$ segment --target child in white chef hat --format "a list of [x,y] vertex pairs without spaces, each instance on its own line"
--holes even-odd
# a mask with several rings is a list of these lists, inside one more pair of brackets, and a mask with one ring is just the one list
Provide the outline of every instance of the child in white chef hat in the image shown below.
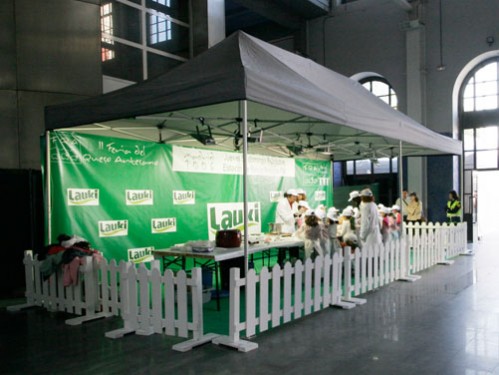
[[309,210],[305,214],[305,221],[301,228],[297,231],[296,235],[304,241],[305,257],[308,258],[315,254],[322,256],[329,252],[329,236],[323,222],[324,217],[320,211]]

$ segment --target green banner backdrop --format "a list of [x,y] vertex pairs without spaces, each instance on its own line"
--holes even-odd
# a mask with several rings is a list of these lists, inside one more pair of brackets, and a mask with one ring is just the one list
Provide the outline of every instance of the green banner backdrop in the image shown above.
[[[51,200],[50,226],[52,240],[60,233],[77,234],[87,239],[108,258],[142,261],[151,259],[151,251],[191,240],[213,239],[217,229],[241,228],[243,223],[242,204],[242,157],[240,153],[181,147],[156,143],[105,137],[69,132],[51,132],[49,145],[50,170],[43,165],[43,170],[49,179],[49,189]],[[327,161],[249,155],[249,233],[260,233],[268,230],[268,223],[274,221],[276,205],[285,190],[291,188],[303,188],[312,207],[322,204],[328,206],[332,205],[331,163]]]

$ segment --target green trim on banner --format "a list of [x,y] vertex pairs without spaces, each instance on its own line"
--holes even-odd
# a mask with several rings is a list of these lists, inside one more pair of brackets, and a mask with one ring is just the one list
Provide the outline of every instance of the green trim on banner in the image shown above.
[[[156,143],[58,131],[50,133],[51,162],[52,238],[56,238],[60,233],[77,234],[87,239],[108,258],[138,261],[150,260],[150,251],[193,240],[204,240],[215,237],[216,230],[235,227],[242,228],[242,176],[239,169],[241,153],[182,147]],[[332,205],[331,163],[327,161],[271,157],[252,154],[249,163],[250,171],[248,188],[250,233],[267,232],[269,223],[274,222],[276,204],[288,188],[302,188],[307,192],[308,202],[312,207]]]

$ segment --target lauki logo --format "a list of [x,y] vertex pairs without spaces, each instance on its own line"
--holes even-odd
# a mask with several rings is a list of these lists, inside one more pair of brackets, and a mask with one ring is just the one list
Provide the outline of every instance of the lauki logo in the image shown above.
[[176,205],[186,205],[195,204],[195,191],[180,191],[176,190],[178,191],[173,191],[173,204]]
[[139,263],[146,262],[154,260],[153,252],[155,248],[153,247],[144,247],[142,248],[128,249],[128,260],[133,262],[134,263]]
[[151,220],[151,232],[154,234],[159,234],[163,233],[176,232],[177,227],[176,224],[176,218],[157,218]]
[[315,201],[322,201],[326,200],[326,192],[324,191],[315,191],[314,197]]
[[125,191],[126,195],[126,205],[153,205],[153,190],[127,190]]
[[128,236],[128,220],[116,220],[112,221],[98,221],[99,231],[99,237],[105,237]]
[[88,189],[68,188],[67,191],[67,200],[68,206],[99,206],[99,189]]
[[[216,203],[207,205],[208,217],[208,223],[209,239],[214,241],[217,231],[229,229],[238,229],[244,232],[244,214],[243,203]],[[260,202],[248,202],[248,228],[249,234],[256,234],[261,233],[261,219]]]

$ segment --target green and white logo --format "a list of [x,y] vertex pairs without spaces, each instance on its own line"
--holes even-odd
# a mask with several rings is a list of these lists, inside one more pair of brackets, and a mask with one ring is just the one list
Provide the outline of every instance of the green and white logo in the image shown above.
[[157,218],[151,220],[151,232],[154,234],[159,234],[163,233],[176,232],[177,227],[176,226],[176,218]]
[[153,205],[153,190],[127,190],[125,191],[126,195],[126,205],[130,206],[133,205]]
[[[229,229],[240,229],[244,234],[244,214],[243,203],[216,203],[207,205],[208,217],[208,224],[209,240],[215,240],[217,231]],[[261,233],[261,219],[260,202],[248,202],[248,228],[249,234],[256,234]]]
[[99,206],[99,189],[90,189],[69,188],[67,191],[67,198],[68,206]]
[[195,191],[183,191],[175,190],[177,191],[173,191],[173,204],[176,205],[190,205],[195,204]]
[[98,221],[99,231],[99,237],[105,237],[128,236],[128,220],[116,220],[112,221]]
[[324,191],[315,191],[314,196],[315,201],[325,201],[326,199],[326,192]]
[[271,191],[270,194],[270,202],[279,202],[283,197],[283,192],[279,191]]
[[152,253],[153,252],[155,248],[153,247],[142,247],[144,248],[140,248],[128,249],[128,260],[133,262],[134,263],[138,264],[139,263],[153,261],[154,257]]

